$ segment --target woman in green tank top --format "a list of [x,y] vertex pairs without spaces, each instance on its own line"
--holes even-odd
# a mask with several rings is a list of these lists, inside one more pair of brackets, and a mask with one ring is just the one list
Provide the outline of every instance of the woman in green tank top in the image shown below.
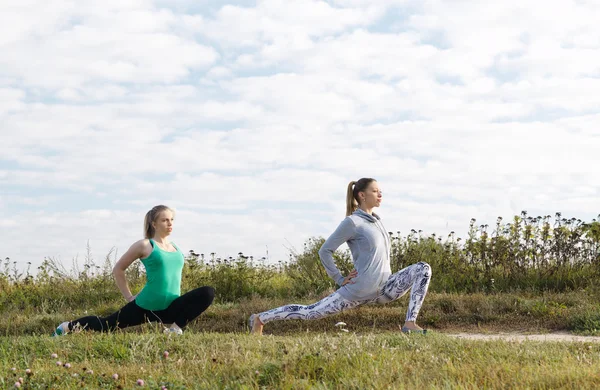
[[[63,322],[56,329],[53,335],[63,335],[75,329],[88,329],[98,331],[106,331],[138,325],[148,321],[155,321],[171,325],[164,331],[180,334],[187,324],[196,318],[210,306],[214,298],[214,289],[209,286],[201,287],[182,295],[180,290],[182,270],[184,265],[184,256],[178,247],[167,239],[173,230],[174,212],[166,206],[160,205],[151,209],[146,215],[144,223],[145,238],[134,243],[118,261],[114,267],[113,272],[118,288],[129,303],[108,317],[88,316],[72,321]],[[147,283],[137,295],[131,294],[125,275],[126,269],[139,258],[146,270]]]

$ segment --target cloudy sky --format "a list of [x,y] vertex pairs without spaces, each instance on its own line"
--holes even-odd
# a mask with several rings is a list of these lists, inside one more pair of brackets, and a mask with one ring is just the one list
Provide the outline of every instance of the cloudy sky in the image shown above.
[[248,0],[235,2],[178,0],[32,1],[3,1],[0,25],[0,257],[38,266],[45,256],[68,262],[84,256],[88,240],[95,259],[102,260],[112,246],[122,253],[141,236],[144,213],[155,204],[166,204],[177,210],[173,240],[186,250],[232,257],[239,252],[276,261],[289,257],[287,247],[301,248],[307,237],[329,235],[344,216],[345,187],[349,181],[365,176],[377,178],[385,194],[380,212],[389,231],[421,230],[445,235],[452,230],[464,235],[471,217],[491,226],[499,215],[507,219],[523,210],[539,216],[562,211],[565,216],[590,220],[598,215],[600,128],[600,5],[596,0],[527,1],[345,0]]

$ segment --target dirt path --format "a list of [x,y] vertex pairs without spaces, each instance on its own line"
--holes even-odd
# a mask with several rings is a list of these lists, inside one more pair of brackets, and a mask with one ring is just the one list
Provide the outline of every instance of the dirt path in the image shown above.
[[449,333],[445,335],[462,339],[491,341],[489,340],[524,341],[556,341],[579,342],[600,342],[600,337],[594,336],[580,336],[567,333],[530,334],[511,333],[489,334],[467,333],[461,333],[451,334]]

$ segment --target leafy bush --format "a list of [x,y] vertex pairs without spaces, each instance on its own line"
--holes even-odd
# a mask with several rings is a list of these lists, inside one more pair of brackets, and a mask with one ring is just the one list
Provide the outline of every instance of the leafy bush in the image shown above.
[[[392,241],[391,264],[393,272],[420,261],[429,262],[433,271],[430,291],[453,293],[489,293],[524,291],[537,293],[598,289],[595,282],[600,274],[600,223],[595,219],[588,224],[576,218],[566,219],[557,212],[553,222],[551,216],[529,217],[525,211],[516,216],[506,225],[499,216],[492,232],[487,224],[477,226],[475,218],[471,220],[466,240],[451,234],[444,239],[434,234],[426,236],[420,231],[413,230],[407,235],[389,233]],[[289,261],[266,265],[264,258],[257,260],[240,252],[237,258],[219,258],[212,252],[208,258],[191,250],[186,257],[182,288],[183,292],[207,284],[216,288],[216,302],[232,302],[256,296],[268,298],[293,298],[314,297],[337,288],[333,280],[328,277],[317,254],[325,239],[313,237],[307,240],[301,252],[291,250]],[[33,277],[29,269],[19,270],[11,259],[6,258],[0,269],[0,313],[30,310],[33,306],[50,313],[69,308],[90,307],[103,304],[121,305],[123,301],[111,275],[116,253],[111,250],[100,265],[95,262],[89,248],[82,270],[75,261],[71,270],[52,258],[46,258]],[[127,279],[133,292],[138,292],[146,281],[141,262],[135,262],[127,271]],[[342,274],[346,275],[354,268],[349,250],[338,250],[333,257]],[[453,307],[447,306],[442,309],[450,312]]]

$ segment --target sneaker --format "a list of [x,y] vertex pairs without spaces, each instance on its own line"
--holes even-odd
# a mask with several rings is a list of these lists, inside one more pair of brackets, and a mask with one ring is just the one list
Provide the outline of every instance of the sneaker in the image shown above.
[[177,327],[178,328],[172,327],[170,328],[165,328],[164,331],[165,334],[171,334],[182,335],[183,333],[182,329]]
[[55,329],[55,330],[52,336],[55,337],[64,335],[69,332],[69,326],[68,328],[69,322],[67,321],[62,323]]
[[401,329],[402,333],[408,333],[423,334],[427,334],[427,329],[415,330],[408,329],[407,327],[402,327]]

